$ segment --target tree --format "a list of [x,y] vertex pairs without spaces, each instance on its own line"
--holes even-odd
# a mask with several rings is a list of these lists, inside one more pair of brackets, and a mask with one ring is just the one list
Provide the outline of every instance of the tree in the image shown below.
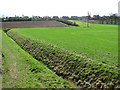
[[113,16],[114,23],[112,24],[117,24],[117,19],[118,19],[116,14],[111,15]]

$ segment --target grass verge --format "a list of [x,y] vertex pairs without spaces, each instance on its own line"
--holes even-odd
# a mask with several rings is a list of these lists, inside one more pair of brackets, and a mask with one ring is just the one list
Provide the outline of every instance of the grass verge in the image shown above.
[[2,74],[3,72],[2,81],[2,87],[5,88],[72,88],[77,87],[72,84],[58,76],[44,65],[36,60],[30,55],[22,49],[12,40],[3,32],[2,33],[2,51]]

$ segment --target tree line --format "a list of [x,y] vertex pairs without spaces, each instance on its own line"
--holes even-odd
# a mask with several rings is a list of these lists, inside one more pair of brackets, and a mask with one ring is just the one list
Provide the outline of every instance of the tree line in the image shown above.
[[103,24],[118,24],[119,20],[120,16],[119,18],[116,14],[113,14],[109,16],[102,16],[102,17],[98,15],[92,17],[96,17],[94,18],[89,19],[91,20],[98,20],[98,23]]
[[17,16],[11,17],[3,17],[1,18],[3,22],[16,21],[44,21],[48,20],[46,21],[51,20],[58,20],[59,18],[59,22],[61,19],[61,22],[65,22],[69,24],[71,24],[71,23],[64,20],[75,20],[88,21],[89,19],[89,23],[93,23],[106,24],[118,24],[119,20],[119,18],[117,14],[112,14],[108,16],[104,16],[94,15],[91,17],[90,15],[86,16],[80,16],[82,17],[76,16],[70,16],[72,17],[64,16],[60,17],[56,16],[51,17],[49,16],[39,17],[41,16],[31,16],[33,17],[25,16],[21,17]]

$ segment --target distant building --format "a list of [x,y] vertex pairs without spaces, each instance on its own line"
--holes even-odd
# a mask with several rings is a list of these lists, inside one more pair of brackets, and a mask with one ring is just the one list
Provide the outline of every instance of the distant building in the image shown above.
[[29,16],[25,16],[22,18],[29,18]]
[[71,16],[71,20],[78,20],[78,16]]
[[99,20],[100,16],[98,15],[94,15],[92,19],[97,20]]
[[62,19],[64,19],[68,20],[70,18],[67,16],[62,16]]
[[38,16],[33,16],[32,19],[32,21],[38,21],[42,19],[42,17]]
[[45,16],[44,15],[43,20],[51,20],[51,17],[47,16]]
[[59,19],[59,17],[57,16],[53,16],[53,19]]

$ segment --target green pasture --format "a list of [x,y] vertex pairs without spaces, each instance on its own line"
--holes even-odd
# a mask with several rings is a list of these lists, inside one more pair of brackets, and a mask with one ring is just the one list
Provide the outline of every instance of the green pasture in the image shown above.
[[82,23],[78,21],[75,22],[81,26],[77,27],[53,27],[35,28],[15,28],[9,31],[15,33],[17,34],[15,35],[20,35],[25,38],[29,38],[33,40],[40,41],[44,41],[58,46],[62,48],[64,48],[73,52],[84,55],[91,58],[92,59],[96,61],[103,62],[101,63],[106,63],[112,65],[117,65],[118,63],[118,26],[116,25],[98,24],[90,24],[90,27],[88,28],[86,27],[86,23]]

